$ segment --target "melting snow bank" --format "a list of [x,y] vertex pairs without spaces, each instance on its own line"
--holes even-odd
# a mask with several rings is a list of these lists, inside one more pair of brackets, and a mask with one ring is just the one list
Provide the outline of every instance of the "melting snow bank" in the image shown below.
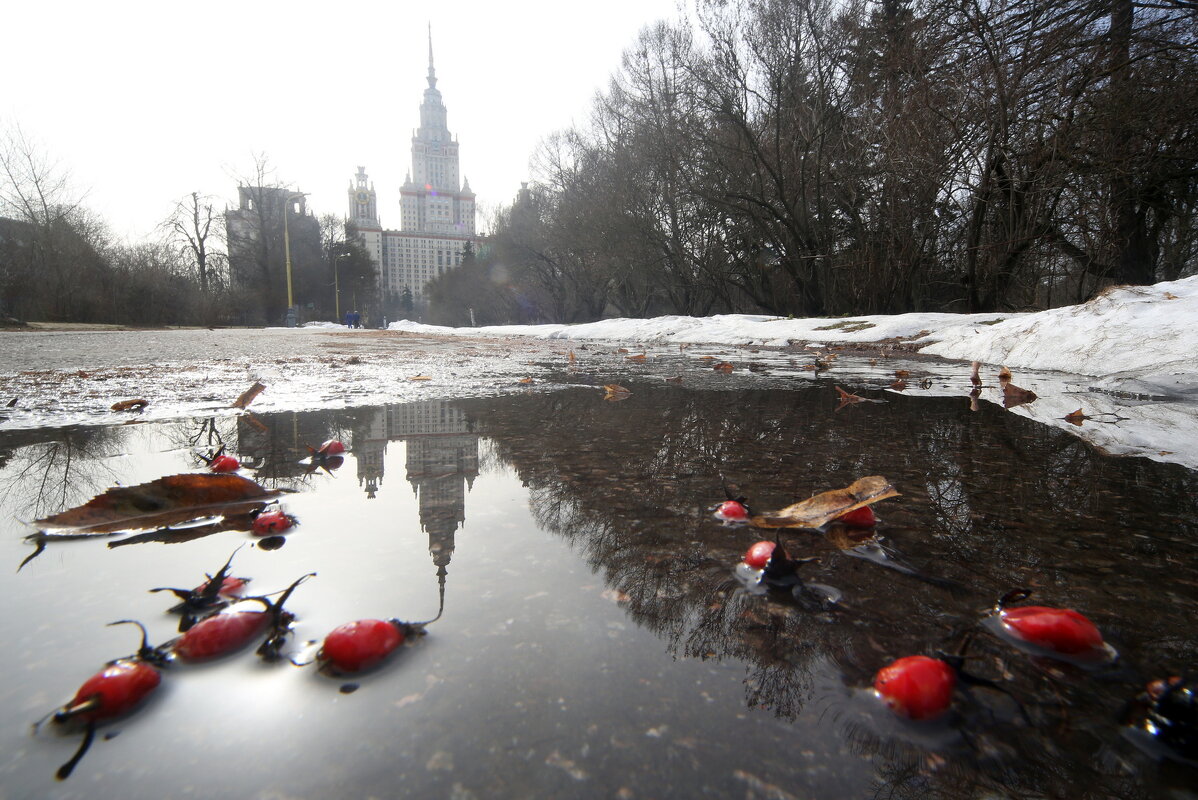
[[935,341],[920,352],[951,358],[1017,367],[1061,371],[1101,378],[1092,385],[1111,390],[1153,395],[1198,396],[1198,276],[1147,287],[1122,287],[1112,289],[1084,304],[1024,315],[982,328],[967,322],[934,332],[927,339]]
[[574,325],[491,326],[480,328],[443,328],[403,320],[390,324],[390,329],[432,334],[508,336],[653,344],[669,343],[718,344],[733,346],[784,346],[795,343],[868,343],[907,342],[919,346],[919,352],[954,359],[1096,377],[1095,387],[1137,394],[1193,397],[1198,392],[1198,282],[1198,276],[1152,286],[1113,288],[1084,304],[1035,313],[987,314],[914,313],[890,316],[866,315],[841,318],[789,319],[756,315],[718,315],[706,318],[669,316],[646,319],[612,319]]

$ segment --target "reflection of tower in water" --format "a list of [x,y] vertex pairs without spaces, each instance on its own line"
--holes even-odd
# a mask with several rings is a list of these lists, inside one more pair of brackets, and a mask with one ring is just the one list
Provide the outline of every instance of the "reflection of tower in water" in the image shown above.
[[457,527],[465,521],[465,497],[479,471],[478,436],[472,432],[464,414],[443,400],[384,407],[378,411],[360,434],[355,430],[354,454],[358,461],[358,480],[371,499],[377,494],[383,478],[385,449],[388,441],[403,440],[406,444],[406,476],[417,497],[421,527],[429,536],[429,549],[442,581],[454,549],[454,537]]

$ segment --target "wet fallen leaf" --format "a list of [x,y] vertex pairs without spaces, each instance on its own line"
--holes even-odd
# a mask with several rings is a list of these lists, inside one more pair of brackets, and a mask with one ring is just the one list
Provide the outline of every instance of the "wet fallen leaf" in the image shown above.
[[570,350],[568,353],[568,362],[573,365],[576,361],[576,356],[574,351]]
[[616,349],[618,353],[627,353],[630,351],[626,348],[621,347],[621,348]]
[[1164,298],[1170,300],[1174,300],[1179,299],[1179,297],[1169,292],[1164,293]]
[[1009,381],[1012,379],[1012,375],[1010,371],[1006,366],[1002,366],[998,374],[998,379],[1001,381]]
[[603,385],[605,393],[605,400],[616,401],[626,399],[632,392],[625,387],[615,384]]
[[535,381],[530,377],[525,377],[520,379],[519,379],[518,383],[523,384],[531,384]]
[[265,385],[256,380],[255,383],[238,397],[231,406],[233,408],[244,409],[265,389]]
[[704,355],[699,358],[699,360],[704,361],[714,361],[716,357],[709,355]]
[[1080,408],[1066,415],[1063,419],[1075,425],[1081,426],[1085,420],[1090,418],[1084,414],[1083,409]]
[[683,377],[680,375],[676,375],[678,376],[673,376],[663,379],[668,382],[676,383],[680,383],[683,381]]
[[890,383],[890,388],[896,391],[904,391],[907,387],[906,381],[900,378],[896,380],[891,384]]
[[432,376],[422,375],[418,375],[416,376],[412,376],[407,379],[413,381],[423,381],[432,380]]
[[641,354],[634,355],[626,357],[627,361],[641,362],[645,361],[647,357],[645,354],[641,353]]
[[69,528],[73,534],[98,534],[133,528],[157,528],[232,512],[231,506],[259,503],[281,493],[269,490],[247,478],[233,474],[190,473],[164,477],[147,483],[129,487],[115,487],[72,509],[38,520],[36,524],[62,529]]
[[895,371],[895,377],[899,379],[904,379],[910,376],[910,372],[907,370],[901,369]]
[[840,400],[843,402],[860,402],[862,398],[854,394],[850,393],[838,386],[834,386],[837,392]]
[[713,370],[725,372],[730,372],[734,370],[734,365],[729,362],[720,362],[712,365]]
[[1035,401],[1038,396],[1033,392],[1013,385],[1008,382],[1004,382],[1003,387],[1003,405],[1007,408],[1012,408],[1017,406]]
[[850,511],[899,495],[892,485],[882,476],[868,476],[859,479],[848,487],[823,492],[805,500],[777,511],[768,512],[752,517],[752,524],[758,527],[772,528],[787,527],[803,527],[816,528]]
[[117,402],[111,406],[111,410],[116,411],[120,411],[143,410],[150,402],[142,398],[137,398]]

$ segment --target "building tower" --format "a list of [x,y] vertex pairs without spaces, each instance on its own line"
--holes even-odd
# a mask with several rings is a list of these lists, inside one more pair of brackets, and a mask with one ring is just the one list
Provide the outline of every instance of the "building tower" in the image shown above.
[[[367,181],[364,167],[360,167],[350,192],[350,215],[366,248],[375,260],[378,271],[380,292],[386,304],[394,306],[405,293],[418,308],[423,302],[427,283],[460,263],[467,244],[475,240],[475,196],[466,180],[460,178],[459,143],[448,129],[447,110],[437,87],[430,27],[427,83],[420,109],[420,125],[413,133],[411,141],[411,165],[400,190],[401,230],[384,230],[379,222],[373,188]],[[377,250],[372,246],[373,232],[378,234]]]

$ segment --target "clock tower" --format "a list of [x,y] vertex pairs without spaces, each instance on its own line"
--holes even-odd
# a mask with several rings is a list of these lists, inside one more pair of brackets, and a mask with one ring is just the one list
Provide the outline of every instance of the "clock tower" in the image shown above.
[[380,228],[377,209],[377,197],[373,184],[369,182],[364,167],[360,166],[350,185],[348,193],[349,199],[349,218],[354,225],[361,229]]

